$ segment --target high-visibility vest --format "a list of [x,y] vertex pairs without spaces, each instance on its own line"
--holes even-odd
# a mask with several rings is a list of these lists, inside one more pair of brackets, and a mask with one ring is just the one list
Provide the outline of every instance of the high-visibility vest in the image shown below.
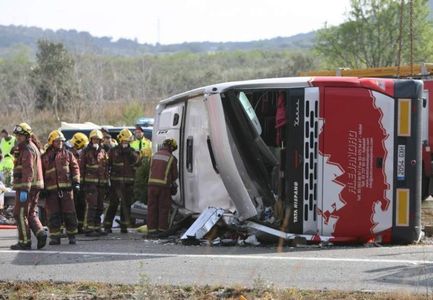
[[7,140],[4,138],[1,139],[0,144],[0,150],[3,156],[3,157],[7,155],[11,155],[11,151],[15,144],[16,140],[16,138],[12,136],[11,136],[9,140]]
[[137,139],[131,142],[130,145],[134,150],[140,152],[140,153],[143,152],[144,149],[150,149],[150,154],[151,152],[152,146],[152,142],[148,139],[144,137],[141,139]]

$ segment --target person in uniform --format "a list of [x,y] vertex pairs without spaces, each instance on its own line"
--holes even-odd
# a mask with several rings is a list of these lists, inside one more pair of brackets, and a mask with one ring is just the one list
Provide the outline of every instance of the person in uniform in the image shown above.
[[61,131],[55,130],[49,134],[48,141],[48,148],[42,156],[42,162],[46,195],[46,199],[45,208],[47,215],[50,238],[49,245],[59,245],[61,237],[61,228],[62,222],[64,222],[67,236],[69,240],[69,244],[76,244],[77,224],[77,219],[73,196],[73,190],[79,190],[80,186],[80,175],[78,163],[76,159],[72,153],[64,147],[65,138]]
[[41,158],[41,145],[37,138],[33,133],[31,127],[26,123],[21,123],[15,126],[14,133],[17,139],[16,158],[13,174],[13,187],[16,192],[15,204],[13,214],[17,223],[18,235],[18,243],[11,246],[12,250],[31,250],[31,240],[30,229],[37,238],[37,248],[40,249],[46,245],[47,235],[40,221],[36,211],[40,192],[44,187]]

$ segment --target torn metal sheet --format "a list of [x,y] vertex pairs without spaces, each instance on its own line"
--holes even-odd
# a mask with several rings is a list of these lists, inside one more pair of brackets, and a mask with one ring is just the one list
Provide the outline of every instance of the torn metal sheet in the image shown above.
[[145,222],[147,219],[147,205],[144,204],[138,201],[135,201],[131,206],[131,217],[137,219],[143,219]]
[[292,240],[296,238],[303,238],[309,241],[318,242],[326,242],[331,241],[335,238],[332,236],[324,236],[316,234],[315,235],[303,234],[299,234],[287,233],[267,226],[250,221],[248,221],[244,223],[247,228],[254,229],[258,231],[266,233],[273,236],[287,240]]
[[224,209],[219,208],[209,207],[200,214],[196,221],[192,224],[181,238],[181,240],[196,239],[198,240],[203,238],[212,228],[222,217],[224,213]]

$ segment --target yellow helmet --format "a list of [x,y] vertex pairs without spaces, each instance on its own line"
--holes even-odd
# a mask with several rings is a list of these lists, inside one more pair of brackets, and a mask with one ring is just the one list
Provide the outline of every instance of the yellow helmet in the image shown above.
[[75,133],[70,141],[70,142],[75,148],[79,150],[85,147],[89,142],[89,141],[88,137],[84,134],[80,132],[76,132],[78,133]]
[[13,132],[15,133],[13,134],[17,134],[29,136],[32,134],[32,130],[30,126],[27,123],[23,122],[18,125],[16,125]]
[[177,143],[175,139],[171,139],[171,138],[169,139],[165,139],[163,143],[163,146],[167,147],[171,147],[173,152],[174,151],[177,149]]
[[128,129],[127,128],[123,128],[120,132],[117,137],[120,143],[121,142],[130,142],[132,140],[133,136],[132,132]]
[[89,140],[95,137],[96,138],[100,139],[101,140],[103,139],[103,135],[101,131],[97,129],[95,129],[91,131],[89,135]]
[[60,139],[61,141],[65,141],[65,138],[63,134],[60,130],[55,130],[51,132],[48,137],[48,144],[51,145],[52,145],[55,140]]

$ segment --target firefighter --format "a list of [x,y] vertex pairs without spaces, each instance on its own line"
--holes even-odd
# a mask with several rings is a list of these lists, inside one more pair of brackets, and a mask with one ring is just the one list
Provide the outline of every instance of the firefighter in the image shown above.
[[63,221],[65,225],[67,235],[69,240],[69,244],[76,244],[75,234],[77,234],[77,219],[73,196],[73,190],[79,190],[80,184],[80,175],[78,163],[73,154],[65,148],[64,144],[65,138],[60,130],[54,130],[49,134],[48,141],[48,147],[46,151],[42,156],[42,162],[46,195],[46,200],[45,207],[47,214],[49,233],[50,231],[50,245],[59,245],[61,236],[61,226]]
[[16,158],[13,174],[14,180],[14,189],[16,193],[14,212],[14,217],[17,223],[19,242],[9,247],[13,250],[31,250],[31,241],[30,228],[37,239],[37,248],[40,249],[46,245],[47,235],[38,217],[36,210],[40,191],[44,186],[40,153],[41,145],[36,137],[33,133],[31,127],[26,123],[22,123],[14,127],[14,133],[17,139]]
[[153,155],[150,164],[150,170],[148,184],[148,213],[147,217],[148,233],[148,237],[156,237],[168,230],[169,212],[170,212],[172,188],[175,186],[175,182],[178,177],[177,160],[172,154],[177,148],[177,142],[173,139],[165,139],[160,150]]
[[148,157],[151,156],[152,152],[152,142],[144,136],[144,131],[142,127],[138,125],[136,125],[134,132],[135,139],[131,142],[131,147],[136,151],[143,154],[140,155],[147,155]]
[[[74,200],[78,223],[78,233],[83,233],[84,221],[86,205],[85,200],[85,196],[82,189],[74,189]],[[83,133],[77,131],[69,141],[71,146],[70,150],[79,163],[79,158],[80,154],[84,148],[88,145],[89,141],[87,136]]]
[[135,169],[138,159],[138,153],[130,146],[130,142],[133,136],[130,130],[124,128],[119,132],[118,139],[120,144],[116,146],[109,151],[109,159],[108,164],[112,194],[110,197],[110,203],[105,216],[104,224],[105,232],[111,233],[112,223],[120,201],[120,217],[121,233],[128,233],[127,228],[130,224],[130,209],[135,173]]
[[87,231],[86,235],[95,237],[104,234],[101,230],[101,216],[103,212],[103,202],[107,191],[108,183],[107,153],[101,146],[103,136],[100,130],[95,129],[90,132],[89,137],[90,142],[86,148],[84,148],[80,155],[80,165],[83,187],[83,191],[85,195],[86,206],[85,229]]
[[107,153],[108,153],[109,150],[114,147],[117,146],[117,141],[113,138],[112,138],[110,134],[106,128],[102,128],[101,131],[103,135],[103,139],[102,146]]

